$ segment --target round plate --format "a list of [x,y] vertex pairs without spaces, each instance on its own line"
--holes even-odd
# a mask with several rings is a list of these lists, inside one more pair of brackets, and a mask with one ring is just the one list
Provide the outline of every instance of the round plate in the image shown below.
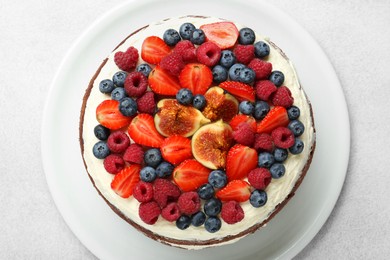
[[[340,83],[329,61],[319,46],[304,29],[280,10],[259,1],[219,1],[197,0],[196,3],[177,0],[166,1],[131,1],[112,10],[95,23],[82,35],[69,52],[62,63],[53,81],[45,108],[42,129],[42,157],[48,185],[58,209],[71,229],[85,246],[98,257],[104,259],[146,258],[175,259],[215,259],[292,258],[307,245],[320,229],[330,214],[336,202],[344,182],[349,156],[350,140],[348,112]],[[312,103],[317,132],[317,147],[310,170],[294,197],[286,206],[265,228],[231,245],[196,251],[188,251],[163,245],[148,238],[134,229],[113,212],[98,194],[88,177],[82,161],[78,136],[79,117],[83,96],[90,79],[102,61],[125,37],[138,28],[155,21],[188,14],[222,17],[250,27],[264,35],[268,35],[292,60],[307,94]]]

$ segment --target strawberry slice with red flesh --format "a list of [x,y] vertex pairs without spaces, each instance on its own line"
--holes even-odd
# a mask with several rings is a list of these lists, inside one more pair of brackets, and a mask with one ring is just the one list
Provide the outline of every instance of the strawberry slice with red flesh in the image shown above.
[[226,82],[222,82],[219,86],[220,87],[236,97],[240,102],[244,100],[248,100],[252,102],[256,101],[255,100],[255,90],[251,86],[244,83],[233,81],[224,81]]
[[209,67],[203,64],[197,63],[190,63],[185,66],[181,72],[179,78],[180,83],[183,88],[187,88],[191,90],[194,95],[199,94],[205,94],[212,82],[213,78],[212,72]]
[[184,161],[178,166],[174,169],[173,174],[173,179],[176,184],[181,190],[185,192],[189,191],[193,191],[197,189],[202,185],[208,182],[208,177],[211,170],[207,168],[194,159],[190,159]]
[[233,180],[228,183],[224,188],[220,190],[216,193],[216,197],[220,199],[222,201],[232,201],[243,202],[247,201],[250,198],[251,192],[250,184],[243,180]]
[[287,126],[289,122],[289,120],[286,108],[285,108],[281,106],[276,106],[270,110],[265,117],[265,118],[260,121],[257,125],[257,133],[270,133],[275,129],[278,127],[283,126]]
[[250,171],[257,167],[258,163],[258,155],[255,149],[240,144],[236,144],[228,151],[226,163],[226,174],[229,181],[239,179],[245,178]]
[[141,56],[144,61],[155,65],[159,63],[163,57],[167,56],[171,51],[171,48],[160,38],[156,36],[151,36],[146,38],[145,39],[141,48]]
[[120,112],[119,107],[119,101],[115,100],[105,100],[99,104],[96,109],[96,118],[99,123],[104,126],[112,130],[117,130],[126,126],[131,122],[132,118],[130,117],[125,116]]
[[206,36],[206,40],[209,41],[213,42],[217,45],[222,49],[227,49],[233,47],[237,41],[239,34],[239,32],[237,28],[234,23],[230,22],[224,22],[226,21],[222,22],[219,22],[207,24],[200,26],[200,29],[204,32]]
[[183,162],[184,160],[192,158],[191,140],[185,137],[177,135],[172,135],[174,136],[167,137],[163,142],[160,148],[162,155],[163,158],[167,161],[173,164],[177,164]]
[[111,183],[111,187],[114,191],[117,194],[123,198],[129,198],[133,193],[133,188],[137,185],[140,180],[140,174],[141,166],[137,164],[133,164],[123,169],[118,173],[115,176]]
[[159,148],[164,140],[164,137],[160,135],[155,127],[154,120],[152,116],[148,114],[138,114],[131,122],[128,128],[128,133],[133,141],[139,144],[151,147]]
[[156,66],[150,73],[148,79],[150,88],[156,93],[162,95],[175,96],[178,91],[181,87],[178,78],[172,75],[166,71],[161,68],[160,66]]
[[257,130],[257,126],[256,119],[251,116],[242,114],[237,114],[239,115],[234,116],[230,122],[229,123],[233,130],[233,131],[237,130],[238,126],[242,123],[246,123],[250,125],[253,130],[255,131]]

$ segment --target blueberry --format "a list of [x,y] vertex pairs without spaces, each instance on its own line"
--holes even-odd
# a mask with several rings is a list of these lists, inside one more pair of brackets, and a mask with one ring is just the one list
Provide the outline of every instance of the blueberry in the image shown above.
[[239,111],[243,114],[248,115],[252,115],[254,112],[255,108],[253,104],[249,101],[247,100],[242,101],[239,105]]
[[98,124],[100,125],[96,125],[94,129],[94,133],[96,137],[100,140],[107,140],[107,139],[110,134],[110,130],[102,125]]
[[255,80],[255,73],[251,68],[245,67],[240,72],[239,77],[239,81],[246,84],[252,84]]
[[115,86],[124,88],[124,83],[127,76],[127,73],[123,71],[119,71],[117,72],[113,75],[112,80]]
[[127,97],[127,95],[123,87],[116,87],[111,93],[111,98],[114,100],[118,100],[118,101],[126,97]]
[[230,80],[235,81],[239,81],[240,79],[240,74],[242,70],[246,67],[245,65],[240,63],[235,63],[237,64],[232,65],[229,70],[228,73]]
[[205,202],[204,206],[204,210],[205,214],[211,217],[213,216],[217,216],[221,211],[222,207],[222,203],[219,199],[215,198],[211,198],[211,199]]
[[256,37],[254,31],[252,29],[245,27],[247,28],[242,28],[239,32],[239,36],[238,40],[240,44],[245,45],[249,45],[254,43]]
[[261,190],[254,190],[251,194],[250,199],[250,203],[253,207],[258,208],[265,205],[267,201],[267,194],[265,191]]
[[287,109],[288,117],[290,120],[294,120],[299,118],[300,114],[300,110],[299,108],[295,106],[292,106]]
[[193,95],[191,91],[192,90],[190,90],[186,88],[183,88],[179,90],[176,95],[176,98],[179,103],[183,105],[188,105],[192,103],[193,99]]
[[163,39],[165,43],[169,46],[175,46],[181,39],[180,35],[179,34],[176,30],[172,29],[168,29],[164,32],[163,37]]
[[215,188],[223,188],[227,183],[227,178],[226,173],[222,170],[215,170],[211,171],[208,177],[208,182]]
[[271,166],[274,162],[275,161],[274,157],[271,153],[265,152],[261,152],[258,157],[258,166],[261,167],[267,168],[271,167]]
[[140,179],[145,182],[153,182],[156,178],[157,176],[156,171],[153,167],[149,166],[145,166],[145,167],[141,169],[140,174]]
[[179,31],[180,36],[185,40],[190,40],[191,35],[193,30],[197,29],[196,28],[192,23],[185,23],[181,25]]
[[194,96],[193,100],[193,104],[194,108],[195,108],[199,110],[203,110],[203,109],[206,105],[206,100],[204,96],[200,94],[198,94]]
[[156,167],[162,162],[162,156],[160,150],[156,148],[154,148],[147,150],[144,154],[144,160],[146,164],[147,165],[155,168]]
[[281,163],[275,163],[270,167],[270,171],[272,178],[277,179],[283,176],[284,176],[286,169],[285,171],[285,166]]
[[289,148],[289,151],[293,154],[299,154],[303,151],[304,147],[304,143],[300,140],[301,139],[295,138],[295,142],[293,146]]
[[254,43],[255,52],[255,56],[259,58],[263,58],[269,55],[270,52],[270,48],[268,44],[262,41],[261,41]]
[[110,93],[112,92],[114,88],[114,84],[112,80],[108,79],[106,79],[102,80],[99,84],[99,88],[100,92],[104,93],[107,94],[105,93]]
[[293,120],[289,122],[288,127],[288,128],[295,134],[293,135],[297,137],[302,135],[305,129],[305,128],[302,122],[298,120]]
[[136,68],[136,71],[140,72],[147,77],[148,77],[150,73],[152,70],[152,69],[149,64],[145,63],[141,63],[143,64],[139,64]]
[[201,211],[200,211],[196,213],[191,216],[191,224],[194,226],[198,227],[204,224],[204,223],[206,219],[206,215]]
[[228,69],[234,64],[236,63],[236,58],[234,54],[231,50],[223,50],[221,53],[221,57],[219,63],[219,64]]
[[169,163],[164,161],[158,165],[156,169],[156,173],[158,177],[163,178],[171,175],[174,169],[174,167],[173,165]]
[[280,71],[275,70],[274,72],[273,70],[269,77],[269,80],[274,83],[274,85],[278,87],[282,85],[283,83],[285,78],[283,73]]
[[218,232],[216,231],[220,230],[222,224],[220,219],[217,217],[210,217],[205,221],[204,226],[205,224],[205,228],[208,232],[213,233]]
[[214,196],[215,192],[213,187],[210,183],[206,183],[199,187],[197,193],[198,191],[198,194],[201,199],[208,200],[210,199]]
[[220,65],[216,65],[212,70],[213,79],[214,83],[218,84],[227,80],[228,76],[228,72],[226,68]]
[[255,103],[253,116],[258,120],[262,119],[266,116],[270,109],[270,107],[268,103],[264,101],[256,101]]
[[193,44],[200,45],[205,42],[205,33],[200,29],[194,29],[191,34],[190,36],[190,40]]
[[103,159],[109,155],[110,153],[110,151],[108,147],[106,142],[104,141],[98,141],[93,147],[93,153],[95,157],[99,159]]
[[176,221],[176,225],[179,229],[184,230],[188,228],[190,226],[191,222],[191,218],[189,216],[185,215],[181,215]]
[[120,112],[125,116],[134,116],[137,112],[137,104],[135,100],[133,98],[129,97],[125,97],[120,100],[119,109]]
[[287,149],[279,148],[275,148],[274,152],[273,153],[273,154],[275,161],[280,162],[282,162],[286,160],[288,156],[288,153]]

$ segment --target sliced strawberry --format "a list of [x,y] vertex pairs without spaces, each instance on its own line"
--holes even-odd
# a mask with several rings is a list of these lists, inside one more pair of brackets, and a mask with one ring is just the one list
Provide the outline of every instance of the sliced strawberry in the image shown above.
[[197,189],[203,184],[207,183],[209,174],[212,171],[198,162],[199,161],[192,159],[188,159],[190,160],[186,160],[174,169],[173,174],[173,180],[182,191],[192,191]]
[[198,63],[190,63],[185,66],[181,72],[179,77],[180,83],[183,88],[187,88],[191,90],[193,94],[205,94],[205,93],[213,81],[213,77],[212,72],[208,66]]
[[128,132],[130,136],[136,143],[147,146],[159,148],[164,140],[164,137],[159,134],[155,127],[154,120],[152,116],[148,114],[138,114],[132,121],[128,128]]
[[257,125],[257,133],[269,133],[271,132],[278,127],[283,126],[287,126],[289,122],[287,111],[284,107],[280,106],[276,106],[270,110],[265,117],[265,118],[260,121]]
[[102,125],[112,130],[116,130],[126,126],[131,122],[132,118],[130,117],[125,116],[120,112],[119,107],[119,101],[115,100],[105,100],[99,104],[96,109],[96,117],[98,122]]
[[252,102],[256,101],[255,100],[255,90],[249,85],[240,82],[232,81],[225,81],[218,86],[227,91],[236,97],[239,101],[248,100]]
[[239,32],[237,28],[234,23],[230,22],[224,22],[226,21],[222,22],[218,22],[209,24],[207,24],[200,26],[200,29],[204,32],[206,36],[206,40],[209,41],[213,42],[218,45],[221,49],[226,49],[230,48],[234,46],[238,38],[239,34]]
[[116,193],[120,196],[124,198],[126,198],[130,197],[133,193],[133,188],[137,185],[140,180],[140,174],[141,166],[136,164],[127,167],[123,169],[118,173],[115,176],[111,183],[111,187],[114,191]]
[[241,114],[237,114],[239,115],[234,116],[230,122],[229,123],[233,130],[233,131],[237,130],[238,125],[242,123],[248,123],[255,132],[257,128],[256,120],[252,116]]
[[255,149],[239,144],[235,144],[229,151],[227,155],[226,169],[226,173],[229,181],[239,179],[245,178],[250,171],[257,167],[258,161],[258,155]]
[[247,201],[250,198],[251,192],[250,186],[246,181],[242,180],[233,180],[228,183],[224,188],[220,190],[216,193],[216,197],[223,201],[230,201],[243,202]]
[[158,64],[161,60],[164,57],[169,54],[171,50],[169,46],[160,38],[156,36],[151,36],[146,38],[145,39],[141,48],[141,56],[143,60],[149,63],[154,64]]
[[148,78],[150,87],[155,93],[163,95],[169,95],[174,96],[181,87],[178,78],[172,75],[166,71],[161,68],[160,66],[156,66],[150,73]]
[[183,162],[184,160],[192,158],[191,141],[191,140],[185,137],[177,135],[172,135],[174,136],[167,137],[163,142],[160,148],[163,158],[167,161],[173,164],[177,164]]

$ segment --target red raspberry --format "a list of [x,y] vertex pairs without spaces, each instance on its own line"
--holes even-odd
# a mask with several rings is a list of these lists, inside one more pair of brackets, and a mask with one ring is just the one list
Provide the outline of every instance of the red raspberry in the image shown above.
[[256,149],[258,151],[263,151],[272,152],[274,149],[274,145],[272,137],[269,134],[265,133],[255,134],[254,149]]
[[140,204],[139,208],[139,212],[138,212],[141,219],[143,221],[147,224],[151,225],[155,223],[156,223],[161,212],[161,210],[157,202],[153,201],[148,201],[150,202],[144,202]]
[[261,80],[256,82],[254,88],[255,86],[257,98],[264,101],[268,101],[268,100],[272,94],[276,91],[277,91],[277,87],[271,81],[267,80]]
[[181,193],[179,188],[173,183],[170,181],[166,179],[159,178],[154,181],[154,199],[162,209],[163,208],[168,204],[171,202],[176,202]]
[[138,111],[141,113],[145,113],[152,114],[155,112],[156,107],[156,103],[154,97],[154,92],[150,91],[148,92],[147,92],[142,96],[136,100],[137,104]]
[[294,145],[295,141],[295,138],[293,133],[289,128],[285,127],[278,127],[271,132],[271,135],[273,139],[274,143],[277,147],[287,149]]
[[285,86],[280,86],[273,95],[271,99],[272,102],[274,106],[282,106],[286,108],[287,108],[293,105],[294,99],[291,94],[291,91]]
[[133,197],[140,202],[148,202],[152,200],[153,198],[153,185],[150,183],[142,181],[141,181],[137,183],[137,184],[133,189]]
[[261,80],[268,79],[272,71],[272,63],[256,58],[253,58],[248,65],[248,67],[252,69],[255,72],[256,76],[256,80]]
[[184,62],[196,62],[197,60],[196,53],[196,49],[193,43],[192,43],[188,40],[183,40],[176,44],[176,45],[174,49],[174,52],[179,54]]
[[136,71],[133,71],[127,75],[126,80],[125,78],[124,88],[128,96],[133,97],[139,97],[143,95],[147,89],[148,85],[148,80],[146,76],[140,72]]
[[248,123],[244,122],[242,123],[241,123],[237,126],[236,130],[233,131],[233,137],[236,142],[243,145],[250,146],[254,143],[255,139],[255,132],[252,127]]
[[251,170],[248,174],[248,182],[256,189],[263,190],[268,186],[272,179],[272,177],[270,171],[266,168],[258,168]]
[[106,170],[108,172],[112,174],[116,174],[125,167],[125,162],[121,156],[116,154],[110,154],[105,158],[103,163]]
[[129,47],[125,52],[119,51],[115,53],[114,57],[114,61],[119,68],[124,71],[129,71],[135,68],[138,61],[139,56],[138,51],[137,49],[133,47]]
[[206,42],[202,44],[196,49],[196,55],[199,62],[207,66],[211,67],[215,65],[219,62],[221,55],[221,50],[215,43],[211,42]]
[[238,63],[241,63],[246,65],[255,57],[254,50],[254,45],[242,45],[238,44],[233,51],[234,54]]
[[129,138],[124,132],[120,131],[117,131],[110,134],[107,140],[107,145],[110,151],[114,153],[121,153],[125,151],[129,145],[130,144],[130,140]]
[[228,224],[234,224],[239,222],[244,218],[245,214],[242,208],[238,202],[234,201],[228,201],[222,205],[221,216],[222,219]]
[[170,222],[176,221],[180,216],[181,216],[179,207],[178,207],[177,203],[173,202],[171,202],[164,208],[162,210],[161,214],[163,218]]
[[181,213],[185,214],[186,215],[191,215],[199,211],[201,206],[201,204],[199,196],[197,192],[193,191],[189,192],[182,193],[178,199],[178,205]]
[[179,76],[180,73],[183,68],[184,68],[185,64],[182,58],[178,53],[174,52],[171,53],[163,58],[162,59],[160,63],[161,68],[165,70],[171,74],[175,76]]
[[130,163],[141,164],[143,161],[144,156],[144,152],[141,146],[135,143],[133,143],[127,148],[123,156],[123,158],[126,162]]

